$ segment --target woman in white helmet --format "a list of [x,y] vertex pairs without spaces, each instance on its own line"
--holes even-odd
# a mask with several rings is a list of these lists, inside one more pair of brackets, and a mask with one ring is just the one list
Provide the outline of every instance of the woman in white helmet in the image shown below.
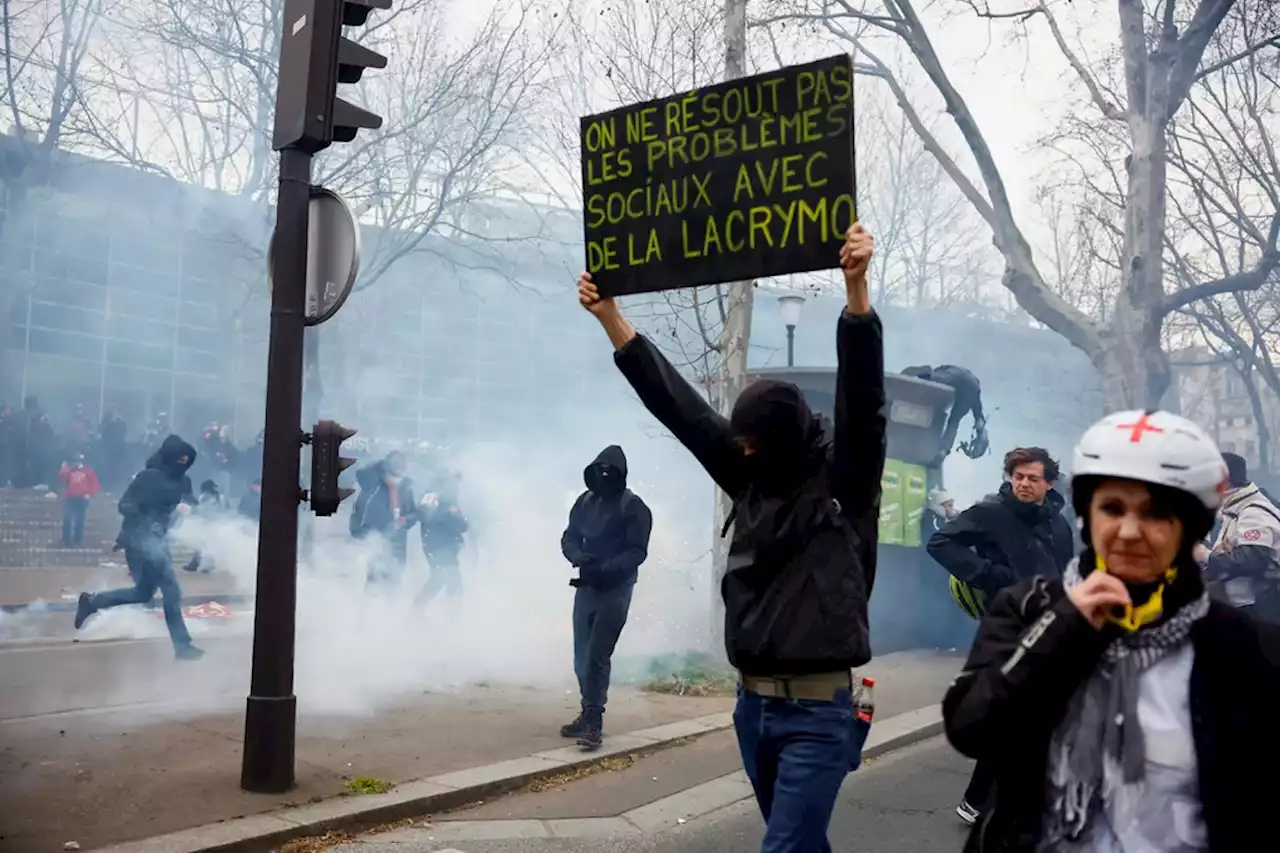
[[964,670],[943,699],[947,737],[960,752],[995,764],[996,792],[969,839],[966,851],[1013,851],[1029,853],[1247,853],[1280,850],[1275,815],[1280,795],[1280,635],[1227,605],[1209,600],[1191,551],[1209,530],[1226,484],[1226,468],[1214,441],[1191,421],[1165,412],[1125,412],[1104,418],[1086,431],[1074,453],[1072,500],[1087,548],[1059,581],[1034,578],[1002,591],[986,611]]

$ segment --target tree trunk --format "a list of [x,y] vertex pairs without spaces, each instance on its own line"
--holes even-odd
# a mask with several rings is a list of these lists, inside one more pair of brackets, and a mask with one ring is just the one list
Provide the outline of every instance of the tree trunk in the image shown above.
[[[754,292],[754,281],[733,282],[729,287],[726,317],[719,343],[720,362],[717,388],[720,411],[727,416],[741,391],[745,387]],[[708,651],[717,656],[725,655],[723,622],[724,610],[720,587],[727,565],[727,540],[720,536],[733,505],[728,496],[717,489],[715,502],[713,538],[711,551],[713,563]],[[724,0],[725,79],[730,80],[745,76],[746,66],[747,0]]]

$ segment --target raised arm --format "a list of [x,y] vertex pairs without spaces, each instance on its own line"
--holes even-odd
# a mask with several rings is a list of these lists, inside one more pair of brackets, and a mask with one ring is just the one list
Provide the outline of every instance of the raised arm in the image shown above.
[[878,509],[881,493],[880,483],[886,454],[886,405],[883,356],[883,332],[881,323],[871,306],[868,292],[867,271],[874,247],[873,238],[859,223],[849,230],[840,258],[846,286],[846,305],[837,325],[837,374],[834,419],[835,432],[832,453],[834,479],[833,491],[849,513],[856,516],[875,515]]
[[719,487],[731,495],[738,495],[747,484],[742,453],[733,440],[728,423],[679,373],[648,339],[638,334],[613,300],[601,297],[587,272],[579,278],[579,300],[600,322],[615,349],[614,361],[650,413],[656,418],[690,451]]

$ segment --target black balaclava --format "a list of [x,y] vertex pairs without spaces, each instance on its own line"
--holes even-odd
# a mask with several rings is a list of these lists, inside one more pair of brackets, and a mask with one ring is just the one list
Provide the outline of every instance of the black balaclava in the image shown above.
[[751,470],[751,482],[764,494],[786,494],[810,476],[821,448],[822,426],[819,418],[813,413],[799,388],[795,384],[771,380],[758,380],[743,390],[734,405],[730,420],[730,426],[735,437],[749,441],[755,450],[746,460]]
[[605,448],[584,471],[584,483],[591,492],[605,498],[613,498],[621,495],[626,490],[627,466],[626,457],[621,447],[614,445]]

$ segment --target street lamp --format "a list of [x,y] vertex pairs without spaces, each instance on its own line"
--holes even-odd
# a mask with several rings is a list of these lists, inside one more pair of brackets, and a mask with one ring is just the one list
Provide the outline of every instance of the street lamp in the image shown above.
[[799,322],[801,310],[805,300],[805,296],[795,293],[790,293],[779,296],[778,300],[781,316],[787,331],[787,367],[794,367],[794,331]]

